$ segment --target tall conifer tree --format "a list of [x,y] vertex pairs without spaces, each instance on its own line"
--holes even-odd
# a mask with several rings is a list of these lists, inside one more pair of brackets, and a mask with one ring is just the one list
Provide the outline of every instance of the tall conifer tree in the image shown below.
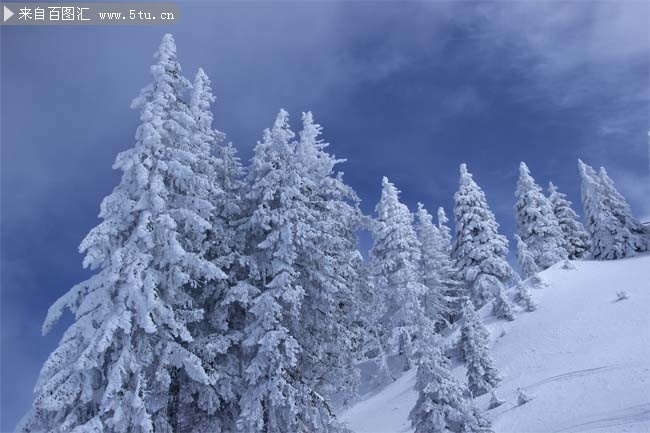
[[455,260],[460,279],[473,303],[479,308],[494,297],[513,279],[515,274],[506,260],[508,252],[508,243],[506,237],[498,233],[499,226],[494,215],[489,207],[484,193],[473,179],[465,164],[460,165],[460,183],[458,191],[454,195],[455,206],[454,211],[456,234],[452,248],[452,256]]
[[571,202],[567,199],[565,194],[561,193],[553,183],[549,181],[548,191],[549,195],[548,198],[563,234],[565,241],[565,246],[569,259],[579,259],[588,255],[590,247],[589,242],[589,235],[585,230],[576,213],[571,207]]
[[174,400],[178,398],[179,383],[190,380],[206,385],[210,380],[198,357],[187,348],[194,340],[189,328],[203,317],[203,309],[194,302],[191,292],[197,288],[227,276],[206,257],[204,248],[213,209],[211,199],[216,192],[211,180],[198,162],[200,156],[191,138],[195,126],[183,96],[189,87],[176,58],[176,48],[172,35],[165,35],[155,57],[156,63],[150,68],[153,80],[134,101],[133,107],[140,111],[141,124],[137,129],[135,146],[119,154],[113,167],[122,171],[121,181],[111,194],[103,200],[99,216],[103,221],[91,231],[81,243],[80,251],[85,252],[84,266],[98,271],[92,277],[74,287],[51,307],[42,329],[47,333],[67,308],[75,315],[75,320],[43,367],[36,389],[37,396],[32,409],[23,420],[19,431],[142,433],[174,431],[180,421]]
[[515,210],[517,225],[517,233],[525,243],[536,264],[543,270],[567,257],[564,237],[552,207],[550,203],[532,177],[526,164],[522,161],[519,168],[519,177],[515,194],[517,201],[515,205]]

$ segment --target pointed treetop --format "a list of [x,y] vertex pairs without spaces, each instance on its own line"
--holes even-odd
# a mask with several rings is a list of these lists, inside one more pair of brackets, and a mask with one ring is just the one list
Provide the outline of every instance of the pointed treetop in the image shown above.
[[274,123],[273,129],[287,129],[289,126],[289,115],[287,111],[283,109],[280,109],[276,117],[276,119]]
[[192,100],[193,102],[195,98],[195,95],[199,97],[203,96],[211,102],[214,102],[216,99],[212,93],[211,81],[207,75],[202,68],[199,68],[195,75],[193,87],[194,88]]
[[293,131],[291,131],[289,123],[289,116],[288,112],[281,108],[276,117],[273,127],[271,131],[271,135],[278,138],[283,141],[288,141],[292,139],[295,135]]
[[418,202],[417,205],[417,213],[416,211],[419,221],[421,222],[425,221],[430,224],[435,228],[435,225],[433,225],[433,218],[421,202]]
[[549,195],[550,196],[556,193],[557,193],[558,189],[557,188],[553,183],[554,182],[549,181],[548,187],[548,191]]
[[382,189],[387,190],[394,190],[395,188],[394,184],[390,182],[388,178],[385,176],[383,176],[382,179]]
[[[142,90],[139,96],[132,101],[131,108],[144,110],[141,116],[141,120],[149,119],[163,115],[164,108],[173,105],[182,110],[185,106],[182,102],[184,94],[191,86],[189,82],[182,74],[182,68],[176,57],[176,45],[172,34],[166,34],[163,38],[158,48],[154,54],[155,63],[150,66],[150,71],[153,78],[153,82]],[[184,122],[177,119],[177,122],[182,123]]]
[[207,82],[209,86],[210,82],[209,78],[205,72],[202,67],[199,67],[196,74],[195,75],[195,82]]
[[578,165],[580,173],[583,177],[592,176],[596,174],[595,170],[592,167],[585,163],[580,159],[578,159]]
[[438,224],[439,227],[446,224],[449,220],[447,216],[443,207],[439,207],[437,212]]
[[518,185],[523,186],[532,187],[534,186],[537,190],[534,180],[528,167],[526,163],[522,161],[519,167],[519,174]]
[[213,117],[210,109],[211,105],[216,99],[212,92],[211,83],[209,78],[202,68],[199,68],[195,76],[190,103],[190,109],[198,118],[199,123],[206,128],[211,128]]
[[607,193],[612,195],[619,200],[623,202],[627,203],[624,197],[616,190],[613,179],[609,177],[607,172],[605,168],[601,166],[598,172],[598,176],[601,184]]
[[302,113],[302,118],[303,126],[305,126],[314,124],[314,122],[313,115],[311,111],[307,111]]
[[609,177],[605,168],[601,166],[598,173],[599,180],[600,178],[600,183],[604,191],[608,196],[610,200],[614,200],[619,208],[618,212],[622,212],[628,214],[631,218],[631,209],[628,202],[625,198],[616,188],[613,179]]
[[384,175],[382,178],[382,198],[386,197],[390,197],[392,199],[398,200],[400,192],[394,184]]
[[473,179],[473,175],[468,171],[467,164],[465,163],[461,163],[459,169],[460,167],[460,178],[459,183],[461,186],[463,185],[478,186],[474,180]]
[[155,58],[159,60],[167,60],[176,57],[176,45],[175,40],[172,34],[168,33],[163,36],[160,44],[158,49],[154,55]]
[[461,163],[459,169],[460,167],[460,179],[459,181],[460,185],[470,185],[474,183],[473,179],[472,178],[472,174],[468,171],[466,163]]
[[313,115],[310,111],[302,113],[302,120],[303,128],[299,134],[302,142],[310,142],[314,144],[318,144],[319,148],[323,148],[328,145],[324,143],[319,143],[317,140],[318,136],[322,133],[322,126],[316,123],[315,123]]

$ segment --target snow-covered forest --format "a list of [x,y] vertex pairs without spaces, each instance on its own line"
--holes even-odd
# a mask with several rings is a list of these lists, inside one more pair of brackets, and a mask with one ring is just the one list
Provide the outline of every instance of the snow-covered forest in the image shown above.
[[[413,376],[417,399],[409,409],[409,422],[416,433],[454,432],[473,433],[495,431],[485,408],[475,403],[480,396],[491,396],[490,408],[502,406],[498,388],[503,379],[492,352],[490,332],[484,321],[509,323],[538,310],[533,292],[546,284],[541,274],[550,268],[575,267],[577,261],[625,259],[650,250],[650,228],[636,219],[604,167],[597,170],[578,160],[582,197],[581,219],[566,195],[552,183],[544,190],[522,161],[513,199],[517,233],[502,233],[487,198],[466,164],[461,164],[453,210],[424,205],[410,210],[400,199],[400,189],[387,178],[380,179],[381,197],[372,216],[362,214],[358,197],[339,171],[342,160],[329,153],[313,113],[301,113],[299,132],[294,132],[288,113],[281,109],[270,127],[264,130],[247,165],[238,158],[236,148],[213,125],[211,80],[200,68],[191,82],[183,74],[172,35],[165,35],[154,57],[150,83],[132,103],[140,118],[133,147],[117,155],[113,167],[121,172],[121,181],[100,204],[100,223],[82,240],[83,265],[95,273],[76,285],[51,306],[42,328],[47,334],[67,310],[75,319],[43,366],[36,386],[34,403],[17,428],[19,432],[130,433],[220,433],[347,432],[350,426],[339,415],[359,401],[360,395],[392,385],[405,373]],[[366,260],[359,251],[357,237],[360,230],[371,231],[374,243]],[[462,364],[467,374],[460,379],[453,371],[454,364]],[[516,250],[517,267],[507,262],[510,249]],[[533,397],[521,390],[519,405]],[[517,240],[511,247],[506,234]]]

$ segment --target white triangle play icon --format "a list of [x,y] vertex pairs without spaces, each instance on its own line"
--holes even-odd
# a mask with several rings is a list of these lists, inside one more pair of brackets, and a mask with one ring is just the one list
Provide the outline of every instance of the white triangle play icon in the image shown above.
[[10,17],[14,15],[14,13],[9,9],[5,6],[4,7],[4,17],[3,21],[6,22]]

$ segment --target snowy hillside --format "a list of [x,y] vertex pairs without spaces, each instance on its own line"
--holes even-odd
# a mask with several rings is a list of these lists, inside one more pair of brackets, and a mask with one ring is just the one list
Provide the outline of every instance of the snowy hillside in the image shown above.
[[[575,432],[650,432],[650,256],[646,256],[616,261],[590,261],[574,262],[576,269],[564,269],[559,263],[540,274],[548,287],[533,292],[539,308],[533,313],[519,313],[515,322],[495,321],[486,316],[484,320],[491,332],[494,358],[503,378],[496,391],[498,396],[507,402],[487,412],[497,433]],[[357,433],[399,433],[412,431],[407,417],[417,398],[414,388],[415,371],[411,370],[379,393],[357,404],[342,414],[342,419]],[[534,399],[523,406],[517,406],[517,390],[520,386]],[[481,409],[487,409],[490,397],[488,393],[475,401]],[[616,301],[619,290],[627,292],[629,299]],[[460,366],[455,369],[456,376],[464,379],[464,372]]]

